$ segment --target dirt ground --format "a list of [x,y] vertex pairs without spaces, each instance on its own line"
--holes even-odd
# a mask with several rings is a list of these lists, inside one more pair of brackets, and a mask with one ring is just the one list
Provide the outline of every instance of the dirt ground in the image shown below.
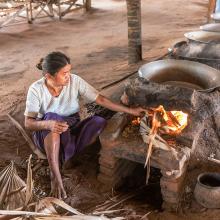
[[[51,51],[62,51],[71,57],[74,72],[75,72],[92,84],[97,89],[123,77],[139,67],[141,63],[131,67],[127,66],[127,33],[126,4],[125,0],[92,0],[92,9],[88,14],[81,10],[64,17],[62,21],[45,19],[43,20],[37,20],[32,24],[25,24],[13,25],[0,29],[0,91],[1,95],[0,102],[0,157],[2,166],[9,160],[13,159],[20,163],[29,155],[30,151],[24,139],[11,123],[6,115],[8,112],[21,123],[23,123],[23,114],[25,103],[26,92],[31,83],[40,78],[41,74],[35,67],[39,60]],[[143,51],[144,63],[148,62],[162,55],[167,52],[167,48],[171,46],[176,42],[184,39],[183,34],[188,31],[197,30],[199,26],[206,23],[207,8],[208,0],[188,0],[183,2],[182,0],[159,0],[155,1],[147,0],[142,0],[142,23]],[[90,161],[90,163],[76,165],[74,170],[71,170],[71,175],[67,174],[68,178],[72,179],[73,184],[66,183],[69,192],[73,192],[72,201],[68,202],[82,210],[86,211],[94,205],[98,204],[105,197],[100,195],[99,184],[96,180],[96,176],[98,171],[98,165],[97,163],[99,147],[91,153],[87,152],[82,157],[82,161]],[[172,220],[179,219],[218,219],[219,212],[217,210],[211,211],[198,208],[187,213],[175,214],[164,212],[152,211],[147,218],[152,219],[168,219]],[[46,175],[45,186],[48,185],[49,179],[46,169],[41,175]],[[139,214],[144,215],[143,207]],[[87,210],[85,210],[85,200],[87,203]],[[124,206],[131,207],[131,203]],[[93,205],[90,201],[96,201]],[[132,219],[139,219],[137,216]],[[45,191],[48,190],[46,186]]]

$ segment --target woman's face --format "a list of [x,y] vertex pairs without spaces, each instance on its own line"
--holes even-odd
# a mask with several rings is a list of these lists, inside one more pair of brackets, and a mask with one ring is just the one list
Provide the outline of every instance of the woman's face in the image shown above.
[[58,72],[53,76],[49,75],[51,74],[46,74],[46,78],[49,80],[51,80],[54,85],[57,86],[64,86],[68,84],[70,80],[71,69],[71,65],[69,64],[67,64],[67,65],[60,69],[59,72]]

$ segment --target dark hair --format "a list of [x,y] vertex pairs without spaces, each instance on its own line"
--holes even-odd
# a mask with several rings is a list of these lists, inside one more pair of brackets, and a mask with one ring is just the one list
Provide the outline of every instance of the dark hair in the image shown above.
[[45,58],[41,58],[41,59],[37,65],[36,66],[38,69],[43,71],[43,74],[48,73],[53,76],[62,68],[68,64],[70,64],[70,58],[68,57],[64,54],[60,52],[50,52]]

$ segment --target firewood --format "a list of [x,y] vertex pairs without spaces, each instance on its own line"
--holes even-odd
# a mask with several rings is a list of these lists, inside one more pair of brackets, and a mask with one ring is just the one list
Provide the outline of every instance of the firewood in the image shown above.
[[[143,118],[142,118],[140,126],[140,132],[142,136],[144,142],[148,144],[146,159],[144,167],[146,168],[147,166],[146,180],[146,184],[148,184],[148,180],[150,176],[150,159],[153,149],[153,147],[156,147],[165,150],[171,151],[175,158],[177,159],[177,152],[171,147],[167,144],[165,140],[164,140],[158,135],[157,134],[159,128],[165,126],[167,126],[166,125],[163,120],[163,117],[166,113],[163,107],[161,106],[159,106],[159,107],[153,110],[154,111],[153,115],[152,124],[152,128],[150,129],[147,124],[146,116]],[[175,120],[170,119],[173,121]]]
[[169,118],[169,120],[170,118],[172,122],[175,126],[179,127],[177,126],[181,126],[181,124],[179,122],[172,113],[171,111],[168,111],[166,112]]
[[220,160],[210,157],[208,157],[208,160],[218,164],[220,164]]
[[[151,129],[148,125],[147,127],[146,121],[146,117],[142,118],[140,125],[140,132],[145,143],[149,143],[149,134]],[[157,134],[156,133],[155,138],[153,141],[153,144],[155,148],[163,149],[164,150],[168,151],[172,150],[171,146],[169,146],[167,142],[161,137]]]
[[147,154],[146,159],[145,166],[143,167],[146,167],[148,163],[148,161],[151,155],[153,146],[153,142],[155,139],[155,137],[157,133],[157,131],[160,126],[160,122],[157,120],[158,114],[156,111],[153,117],[152,123],[152,127],[151,131],[149,135],[149,142]]

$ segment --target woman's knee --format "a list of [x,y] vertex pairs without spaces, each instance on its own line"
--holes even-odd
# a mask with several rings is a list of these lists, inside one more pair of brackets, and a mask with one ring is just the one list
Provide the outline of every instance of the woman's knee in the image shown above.
[[93,116],[93,120],[98,127],[103,128],[105,127],[107,123],[106,119],[102,118],[104,117],[97,116]]
[[52,132],[48,133],[46,137],[44,139],[44,146],[53,146],[55,143],[55,145],[59,145],[60,143],[60,134]]

